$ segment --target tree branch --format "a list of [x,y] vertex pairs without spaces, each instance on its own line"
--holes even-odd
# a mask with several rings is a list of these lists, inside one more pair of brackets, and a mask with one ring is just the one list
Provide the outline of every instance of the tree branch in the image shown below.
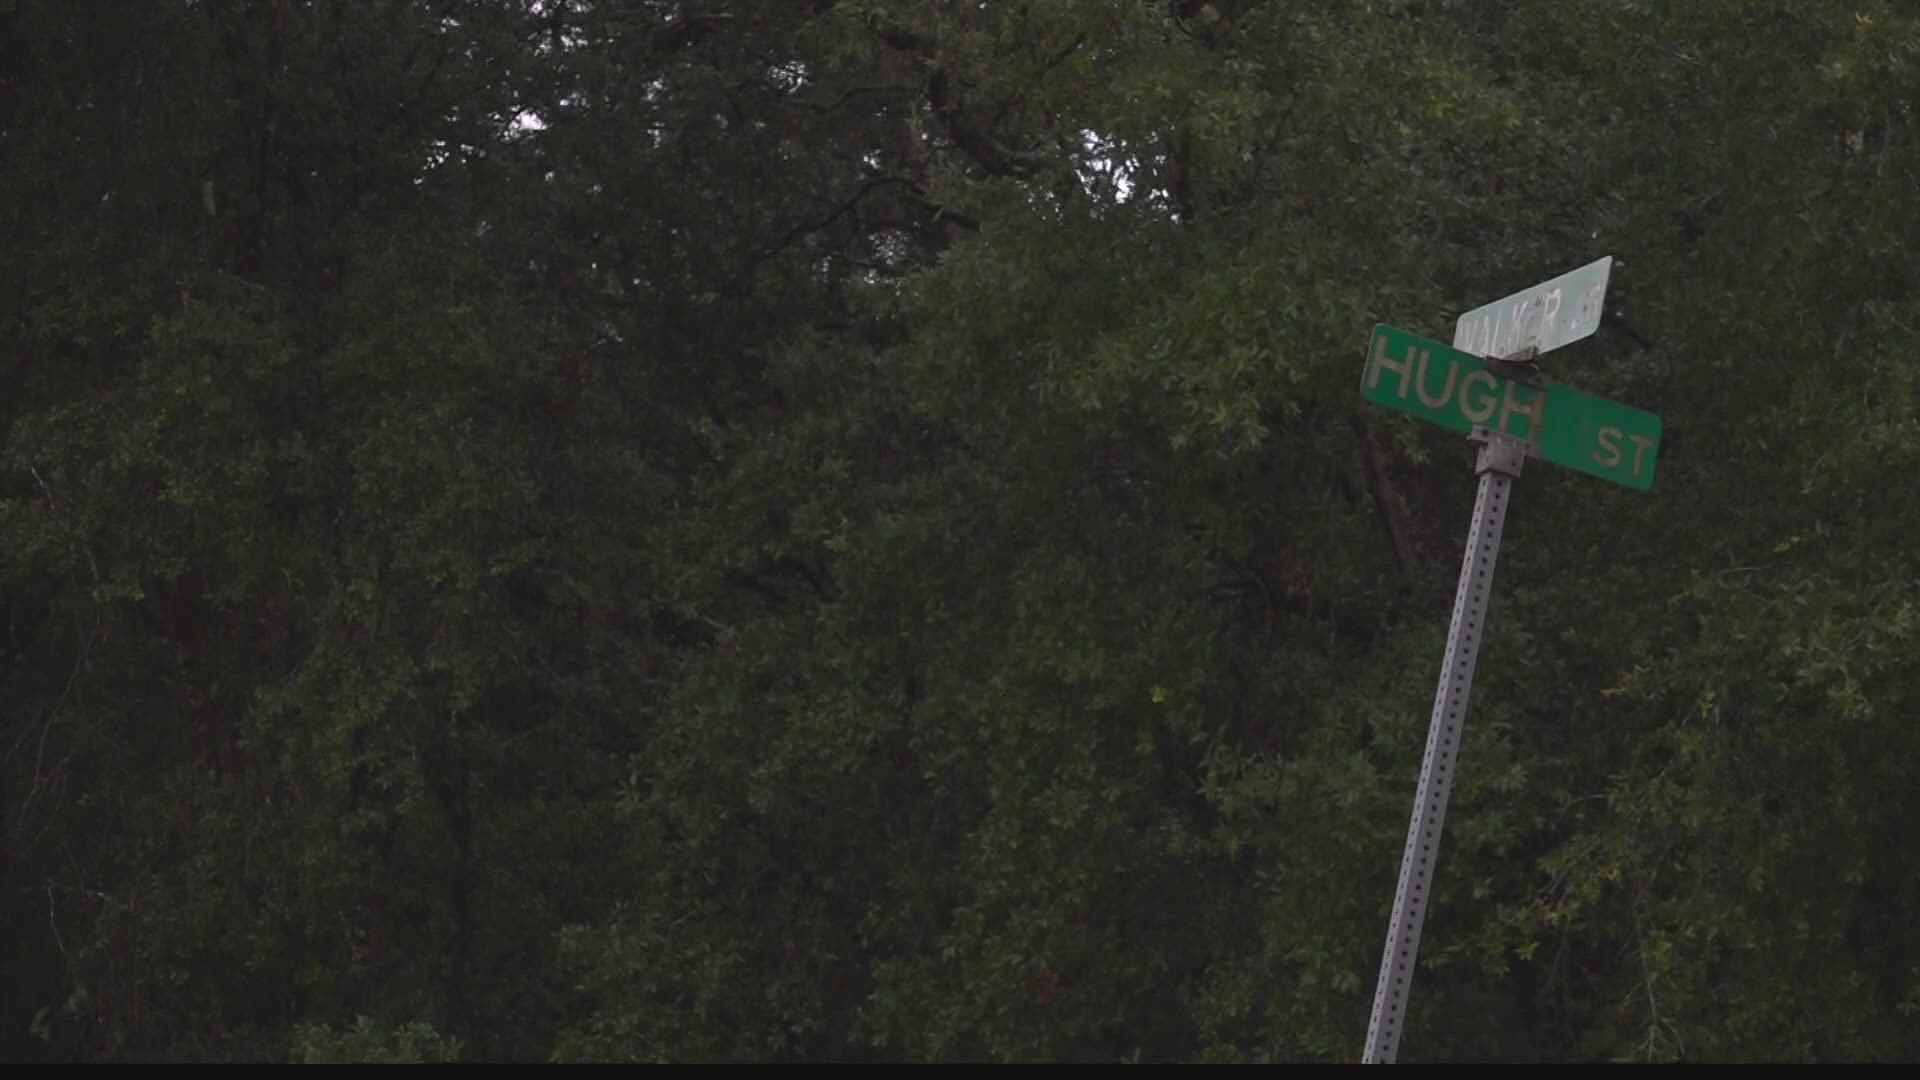
[[[927,79],[927,98],[936,116],[954,143],[977,164],[992,175],[1011,178],[1033,176],[1047,163],[1043,155],[1006,148],[985,132],[975,128],[965,116],[954,94],[949,74],[945,68],[935,64]],[[888,45],[930,61],[931,46],[922,36],[895,24],[884,24],[874,21],[874,32]]]
[[1361,439],[1364,463],[1369,491],[1387,529],[1403,581],[1410,586],[1415,583],[1416,563],[1405,510],[1385,468],[1384,456],[1371,429],[1361,417],[1356,416],[1351,423]]
[[1039,171],[1045,160],[1041,155],[1011,150],[1003,146],[987,134],[974,128],[966,119],[952,93],[948,76],[944,69],[936,68],[928,78],[928,99],[935,113],[956,145],[985,170],[996,176],[1012,178],[1028,177]]
[[913,187],[912,182],[902,177],[881,176],[869,178],[861,183],[854,192],[824,216],[816,221],[803,222],[793,227],[771,244],[755,252],[752,262],[755,266],[784,249],[800,237],[826,228],[854,209],[866,196],[876,189],[893,184],[903,184]]
[[[1068,46],[1050,58],[1035,71],[1029,83],[1029,90],[1081,49],[1087,38],[1083,33],[1076,36]],[[990,124],[997,125],[1015,105],[1024,100],[1024,92],[1010,97],[998,107]]]

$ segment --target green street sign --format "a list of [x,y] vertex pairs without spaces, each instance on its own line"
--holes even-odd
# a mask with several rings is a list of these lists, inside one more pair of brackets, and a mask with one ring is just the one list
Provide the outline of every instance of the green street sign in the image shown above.
[[1542,390],[1493,374],[1477,356],[1381,323],[1373,330],[1362,380],[1362,398],[1463,433],[1480,426],[1533,442],[1547,461],[1645,492],[1651,488],[1662,428],[1660,417],[1556,383]]

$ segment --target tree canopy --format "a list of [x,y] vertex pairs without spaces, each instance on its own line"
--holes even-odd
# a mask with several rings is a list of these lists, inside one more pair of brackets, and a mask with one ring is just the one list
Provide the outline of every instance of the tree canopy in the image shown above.
[[1402,1061],[1886,1061],[1920,1057],[1920,813],[1907,782],[1920,768],[1920,277],[1920,14],[1892,0],[1328,0],[165,0],[115,5],[3,0],[0,43],[0,1055],[11,1061],[1356,1061],[1363,1041],[1473,494],[1472,449],[1457,435],[1365,403],[1357,390],[1369,331],[1381,321],[1444,341],[1458,313],[1607,254],[1617,261],[1599,333],[1541,359],[1551,377],[1663,418],[1658,479],[1647,494],[1539,463],[1518,479],[1420,955]]

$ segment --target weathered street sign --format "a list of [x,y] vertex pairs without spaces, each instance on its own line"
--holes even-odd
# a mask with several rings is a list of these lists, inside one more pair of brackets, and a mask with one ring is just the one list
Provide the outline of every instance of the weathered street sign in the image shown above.
[[1662,427],[1658,416],[1556,383],[1542,390],[1493,374],[1477,356],[1381,323],[1373,330],[1362,380],[1362,398],[1463,433],[1479,426],[1534,443],[1544,460],[1645,492],[1652,486]]
[[1543,353],[1592,335],[1599,325],[1613,258],[1609,256],[1461,315],[1457,322],[1453,338],[1454,347],[1482,356],[1508,356],[1532,345]]

